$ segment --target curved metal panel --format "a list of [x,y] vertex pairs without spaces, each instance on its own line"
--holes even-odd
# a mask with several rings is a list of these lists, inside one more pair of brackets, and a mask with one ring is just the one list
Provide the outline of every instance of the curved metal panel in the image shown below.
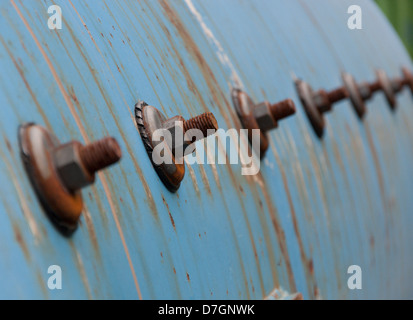
[[[278,100],[291,98],[300,106],[291,73],[303,78],[315,87],[334,88],[341,84],[341,71],[348,71],[359,81],[375,79],[375,68],[382,68],[391,76],[398,75],[402,65],[412,68],[410,58],[379,10],[371,1],[235,1],[114,1],[32,1],[12,0],[0,2],[0,135],[0,178],[0,274],[0,298],[57,298],[262,299],[278,287],[290,292],[302,292],[305,298],[410,298],[413,292],[407,280],[412,277],[412,214],[413,199],[412,96],[406,92],[398,97],[400,106],[396,113],[391,112],[382,93],[368,103],[368,115],[363,123],[357,118],[348,101],[340,103],[327,118],[326,138],[321,141],[314,135],[301,106],[297,115],[270,134],[270,148],[257,176],[241,176],[241,165],[187,165],[187,175],[176,194],[169,193],[153,170],[134,122],[133,107],[139,99],[158,107],[168,116],[181,115],[189,117],[208,111],[213,111],[222,129],[242,128],[231,102],[231,88],[242,88],[256,100]],[[83,192],[86,204],[79,230],[70,238],[63,237],[47,220],[28,181],[19,154],[16,128],[24,122],[35,122],[53,130],[61,141],[78,140],[85,142],[107,135],[116,137],[125,152],[121,164],[101,174],[96,184]],[[351,31],[347,28],[347,8],[354,2],[363,6],[363,30]],[[62,266],[64,290],[51,291],[47,287],[47,267],[56,264]],[[47,29],[47,8],[54,3],[62,7],[63,30]],[[355,263],[363,268],[363,290],[349,290],[347,268]]]

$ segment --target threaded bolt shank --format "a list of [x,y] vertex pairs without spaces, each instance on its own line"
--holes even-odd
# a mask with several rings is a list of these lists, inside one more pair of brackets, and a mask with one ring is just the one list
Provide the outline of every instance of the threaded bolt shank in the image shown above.
[[327,93],[329,101],[332,104],[339,101],[344,99],[348,97],[348,95],[347,90],[343,87],[341,87],[337,89],[329,92]]
[[270,111],[272,115],[276,121],[279,121],[292,115],[295,114],[296,110],[295,104],[294,104],[293,100],[289,99],[280,102],[272,105],[270,107]]
[[114,164],[120,160],[122,156],[122,152],[118,143],[113,137],[108,137],[103,139],[82,147],[80,148],[79,153],[81,159],[86,169],[92,174],[93,174],[109,166]]
[[203,134],[204,138],[208,136],[208,135],[212,133],[207,131],[210,130],[218,130],[218,124],[216,119],[212,113],[208,112],[187,120],[183,123],[184,131],[185,132],[192,129],[196,129],[200,130]]
[[377,92],[378,91],[382,89],[381,85],[379,81],[377,81],[369,85],[371,93]]

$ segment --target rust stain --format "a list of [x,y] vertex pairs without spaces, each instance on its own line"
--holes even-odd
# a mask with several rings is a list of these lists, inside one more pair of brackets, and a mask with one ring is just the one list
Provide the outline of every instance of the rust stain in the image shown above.
[[[229,117],[230,115],[235,123],[240,123],[228,101],[226,95],[222,92],[221,88],[208,64],[202,55],[194,40],[179,19],[175,11],[171,8],[169,3],[161,0],[160,3],[169,21],[173,24],[184,43],[185,47],[193,58],[193,60],[197,65],[202,74],[211,96],[207,103],[201,98],[206,95],[200,92],[191,77],[190,73],[185,64],[178,46],[174,41],[170,32],[162,23],[162,19],[156,19],[163,30],[169,41],[177,59],[178,59],[178,64],[187,82],[187,86],[194,94],[198,100],[202,108],[209,112],[210,101],[214,101],[216,105],[220,110],[228,127],[233,127]],[[255,256],[257,257],[255,243],[250,229],[249,233]],[[274,280],[277,281],[276,269],[272,267],[274,276]],[[219,187],[221,182],[218,179],[218,175],[214,176]],[[202,176],[204,184],[208,187],[209,183]],[[243,208],[244,218],[248,221],[246,212]],[[257,259],[257,267],[261,275],[259,263]],[[238,193],[238,197],[242,200],[242,194]],[[248,286],[248,281],[245,281],[247,288]],[[189,171],[192,178],[191,168]],[[230,172],[231,174],[231,168],[228,167]],[[275,262],[275,259],[270,260]],[[262,282],[262,288],[264,287]],[[232,173],[233,180],[234,178]]]
[[42,293],[45,299],[48,299],[49,295],[49,290],[46,286],[46,281],[43,277],[40,271],[38,270],[37,269],[36,274],[37,282],[39,283]]
[[166,201],[163,195],[162,194],[162,198],[163,202],[167,209],[172,225],[175,231],[176,231],[175,222],[171,213],[170,210],[169,206]]
[[[276,210],[273,204],[270,196],[267,191],[262,188],[264,198],[269,208],[269,211],[271,215],[271,220],[276,233],[277,238],[279,243],[280,249],[285,261],[289,281],[290,291],[296,291],[296,285],[288,252],[286,245],[285,233],[280,226],[280,224],[276,216]],[[261,180],[264,181],[261,175],[260,173]]]
[[210,184],[204,167],[203,165],[199,165],[199,169],[201,174],[201,176],[205,189],[206,190],[208,195],[212,197],[212,193]]
[[[109,227],[108,218],[106,214],[106,210],[105,210],[96,188],[91,188],[91,192],[88,193],[90,201],[95,201],[96,204],[98,208],[98,212],[100,217],[100,220],[107,231]],[[92,195],[93,192],[93,197]]]
[[0,41],[7,52],[18,72],[24,84],[35,104],[37,110],[41,116],[46,126],[50,129],[51,125],[39,102],[38,102],[37,98],[29,84],[25,76],[24,72],[22,68],[17,62],[14,56],[14,55],[9,49],[3,38],[0,35]]
[[[85,142],[90,143],[89,138],[69,95],[66,90],[52,63],[34,32],[16,4],[14,0],[9,0],[28,31],[32,37],[46,62],[52,74],[75,121]],[[112,214],[124,248],[125,253],[127,257],[137,291],[139,299],[143,299],[141,293],[137,278],[123,232],[120,225],[111,195],[106,178],[102,173],[98,173],[101,180]],[[74,7],[70,0],[69,1],[74,9]]]
[[86,209],[88,208],[84,208],[83,213],[83,214],[88,232],[90,238],[95,252],[98,259],[100,260],[101,258],[101,256],[98,242],[96,234],[91,215],[90,214],[89,210]]
[[[154,200],[148,184],[142,171],[135,157],[132,149],[127,142],[128,140],[123,131],[117,120],[112,108],[110,108],[111,104],[107,98],[104,91],[101,86],[99,80],[96,76],[86,57],[84,56],[83,52],[79,46],[78,42],[74,38],[74,43],[78,48],[79,52],[83,57],[86,63],[87,63],[95,82],[99,89],[105,101],[109,111],[117,126],[127,149],[127,151],[131,156],[135,168],[140,178],[143,187],[144,187],[151,210],[157,219],[157,213],[156,204]],[[108,70],[111,75],[113,80],[124,103],[128,110],[133,124],[138,131],[138,129],[134,117],[133,113],[125,98],[120,89],[118,83],[115,78],[110,67],[104,57],[101,51],[97,45],[91,33],[88,29],[85,23],[80,15],[70,0],[68,0],[79,19],[88,32],[89,36],[94,44],[96,49],[99,53],[105,63]],[[73,38],[72,31],[71,33]]]
[[77,269],[79,272],[89,300],[92,300],[92,297],[90,285],[87,277],[83,262],[81,257],[74,244],[72,239],[69,240],[70,247],[74,255],[76,265]]
[[[22,187],[19,182],[19,180],[10,161],[6,158],[2,151],[0,150],[1,157],[3,160],[7,168],[7,170],[17,194],[23,214],[35,239],[36,245],[40,239],[40,233],[39,228],[33,214],[27,201],[27,198],[23,191]],[[16,158],[15,160],[12,153],[13,163],[17,163]]]
[[[163,0],[159,0],[160,4],[169,20],[175,27],[184,42],[187,51],[191,54],[199,68],[215,102],[217,107],[221,110],[221,114],[229,127],[232,127],[230,120],[227,115],[231,115],[233,120],[237,119],[237,118],[220,86],[208,64],[194,40],[178,17],[178,15],[172,8],[168,2]],[[205,111],[209,111],[208,106],[210,102],[206,103],[200,98],[204,95],[197,90],[197,86],[194,84],[189,72],[184,64],[177,46],[175,46],[169,31],[164,26],[165,33],[172,45],[172,47],[179,61],[182,68],[182,71],[188,83],[188,88],[195,90],[195,93],[202,105]],[[221,104],[217,102],[219,101],[226,105],[226,110],[223,110]]]
[[12,147],[8,139],[7,138],[3,138],[5,139],[6,146],[8,150],[12,155],[13,152]]
[[374,144],[372,136],[371,131],[367,123],[365,125],[368,144],[370,148],[373,158],[374,165],[378,179],[381,195],[383,201],[386,208],[385,202],[386,204],[386,195],[385,191],[383,175],[381,170],[380,165],[378,154]]
[[[194,170],[190,164],[186,163],[186,168],[190,175],[194,188],[195,191],[198,198],[200,198],[200,192],[199,187],[197,182],[196,177]],[[187,200],[185,200],[185,203],[187,203]]]
[[19,245],[23,252],[26,259],[26,260],[30,261],[31,259],[31,257],[27,246],[22,235],[21,231],[17,225],[15,224],[13,224],[13,230],[15,238],[15,239]]
[[82,135],[86,142],[89,142],[86,132],[77,113],[67,92],[51,61],[47,55],[45,51],[40,42],[21,11],[17,6],[14,0],[9,0],[20,18],[35,42],[36,45],[41,53],[53,76],[62,94],[64,99],[68,106]]
[[309,259],[308,262],[308,268],[310,272],[311,275],[314,276],[314,264],[312,259]]
[[189,283],[190,281],[190,277],[188,273],[186,273],[186,276]]

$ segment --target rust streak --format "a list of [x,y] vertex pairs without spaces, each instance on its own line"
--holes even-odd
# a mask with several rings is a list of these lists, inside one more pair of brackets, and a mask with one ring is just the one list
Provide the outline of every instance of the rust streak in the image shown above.
[[3,154],[2,158],[4,161],[8,171],[10,175],[11,181],[15,189],[20,202],[20,206],[22,210],[24,216],[28,223],[30,229],[35,239],[36,245],[40,239],[40,235],[39,228],[37,224],[33,213],[30,209],[30,207],[27,201],[27,198],[24,193],[21,185],[12,165],[7,158]]
[[290,209],[291,216],[293,223],[294,233],[295,233],[299,248],[301,259],[306,271],[307,277],[311,279],[313,283],[315,282],[314,275],[314,268],[313,261],[308,259],[305,252],[303,240],[300,233],[296,212],[288,183],[287,176],[280,158],[278,153],[275,148],[274,144],[271,144],[275,158],[279,168],[281,175],[282,180],[287,197],[287,199]]
[[175,222],[173,217],[170,211],[169,205],[168,204],[165,199],[163,195],[162,194],[162,198],[163,202],[167,209],[172,225],[175,231],[176,231]]
[[47,117],[44,112],[40,105],[39,100],[38,102],[37,98],[29,84],[24,74],[24,72],[22,68],[16,60],[14,55],[9,49],[2,37],[0,37],[0,41],[3,45],[6,51],[11,59],[19,74],[25,86],[33,100],[40,115],[48,128],[51,128],[51,125],[47,118]]
[[379,159],[376,148],[375,148],[372,136],[370,129],[366,123],[366,133],[368,144],[371,150],[374,164],[378,179],[380,191],[380,192],[385,205],[386,193],[385,195],[384,181],[382,173],[380,167]]
[[31,259],[29,251],[22,235],[21,231],[17,225],[13,224],[13,229],[15,237],[16,240],[23,252],[26,259],[26,260],[30,261]]
[[75,262],[83,283],[85,287],[87,295],[89,300],[92,300],[92,297],[90,285],[88,280],[82,259],[74,244],[72,240],[70,242],[70,246],[72,250],[75,255]]
[[[86,24],[79,13],[76,9],[71,1],[69,0],[69,2],[77,15],[82,24],[87,31],[91,39],[94,44],[97,51],[98,51],[106,65],[121,96],[127,108],[134,126],[138,131],[137,125],[135,121],[134,115],[130,107],[126,101],[113,74],[111,69],[100,49],[94,39]],[[133,157],[131,157],[142,184],[148,197],[149,204],[152,210],[152,211],[156,213],[156,205],[150,190],[149,186],[146,181],[142,171],[139,166],[134,156],[131,148],[127,142],[127,140],[122,130],[119,131],[125,143],[125,145],[129,154]],[[98,80],[91,67],[89,66],[92,75],[101,92],[104,99],[108,106],[110,106],[110,104],[107,100],[100,85]],[[111,114],[115,120],[116,126],[121,129],[121,128],[117,121],[116,122],[115,116],[111,108],[108,108],[108,110]],[[80,53],[82,50],[78,47]],[[87,61],[86,56],[84,61]],[[76,40],[75,42],[76,46],[77,44]]]
[[30,26],[28,22],[21,11],[17,6],[14,0],[10,0],[10,1],[23,23],[35,42],[51,72],[59,88],[63,95],[63,97],[69,108],[74,118],[76,123],[80,130],[82,135],[86,142],[89,142],[86,132],[83,126],[71,100],[61,80],[58,75],[56,70],[41,44],[34,33],[33,29]]
[[[23,15],[21,11],[17,6],[14,0],[10,0],[10,1],[26,28],[29,32],[36,44],[47,64],[53,76],[76,123],[85,142],[90,142],[85,129],[79,117],[70,97],[65,88],[54,67],[38,39],[37,38],[25,17]],[[139,299],[142,299],[142,297],[139,285],[137,278],[123,232],[118,219],[114,204],[113,203],[107,181],[104,175],[100,172],[99,176],[101,180],[113,217],[123,245],[124,249],[132,274],[135,284]],[[69,1],[73,5],[73,4]]]

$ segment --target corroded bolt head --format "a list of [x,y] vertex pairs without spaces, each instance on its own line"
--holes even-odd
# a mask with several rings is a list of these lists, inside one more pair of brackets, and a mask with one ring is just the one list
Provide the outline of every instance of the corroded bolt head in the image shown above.
[[116,140],[114,138],[108,137],[88,145],[84,146],[79,142],[75,141],[57,147],[54,151],[54,161],[56,169],[63,183],[68,190],[75,191],[90,185],[94,183],[95,179],[95,173],[119,161],[122,155],[120,147]]
[[254,116],[258,125],[261,130],[266,131],[270,130],[277,127],[277,122],[274,118],[271,112],[270,104],[267,102],[263,102],[256,105],[253,111]]

